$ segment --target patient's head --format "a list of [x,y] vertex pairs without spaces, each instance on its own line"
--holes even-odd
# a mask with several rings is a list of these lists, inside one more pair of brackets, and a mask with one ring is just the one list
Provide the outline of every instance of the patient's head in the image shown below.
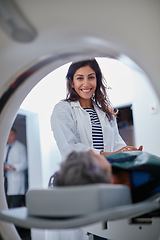
[[[65,186],[82,185],[86,184],[103,183],[110,183],[111,175],[111,169],[110,165],[104,157],[100,155],[96,155],[93,151],[88,151],[90,152],[73,152],[68,155],[67,159],[63,162],[62,163],[60,167],[60,170],[53,175],[50,179],[49,186]],[[52,184],[52,180],[53,178],[53,182]]]

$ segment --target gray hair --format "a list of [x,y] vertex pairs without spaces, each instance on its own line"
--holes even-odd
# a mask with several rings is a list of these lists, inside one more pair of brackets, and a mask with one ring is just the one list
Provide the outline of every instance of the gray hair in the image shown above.
[[66,159],[66,160],[61,163],[60,170],[51,176],[49,183],[49,186],[64,186],[83,185],[87,184],[104,183],[110,183],[110,174],[107,170],[103,170],[99,165],[95,158],[88,152],[77,152],[73,151],[75,152],[70,153]]

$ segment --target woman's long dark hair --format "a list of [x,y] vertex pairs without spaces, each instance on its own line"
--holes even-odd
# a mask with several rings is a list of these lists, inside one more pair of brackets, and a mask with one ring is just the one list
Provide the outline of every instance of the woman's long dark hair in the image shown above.
[[104,79],[100,68],[96,60],[95,59],[92,59],[88,60],[77,62],[72,63],[69,68],[66,76],[67,82],[67,89],[68,93],[67,94],[66,101],[77,101],[78,99],[78,95],[73,87],[72,88],[73,79],[75,72],[80,68],[86,66],[88,66],[92,68],[96,74],[97,81],[97,85],[96,90],[94,96],[92,96],[92,99],[101,110],[105,112],[109,120],[112,120],[114,115],[115,117],[116,115],[116,114],[107,96],[106,90],[106,86],[104,85],[105,79]]

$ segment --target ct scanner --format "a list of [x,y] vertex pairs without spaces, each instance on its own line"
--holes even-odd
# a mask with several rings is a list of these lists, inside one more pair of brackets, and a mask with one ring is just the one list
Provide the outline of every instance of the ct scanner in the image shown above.
[[[7,207],[4,194],[3,181],[3,169],[4,147],[6,143],[10,128],[15,118],[17,112],[22,102],[31,89],[46,75],[58,67],[68,62],[93,57],[105,57],[118,58],[122,55],[125,55],[132,59],[147,75],[156,92],[158,97],[160,97],[160,85],[159,81],[160,71],[159,59],[160,53],[160,31],[159,27],[160,17],[160,1],[156,0],[133,0],[120,0],[115,0],[111,1],[107,0],[87,0],[75,1],[71,0],[63,1],[64,0],[52,1],[48,0],[44,1],[25,1],[15,0],[14,2],[10,0],[0,0],[0,71],[1,75],[0,84],[0,134],[1,138],[0,145],[1,160],[0,163],[0,212],[7,211]],[[15,229],[11,223],[7,223],[2,219],[0,223],[0,230],[4,239],[19,239]],[[157,208],[157,202],[150,206],[150,210]],[[142,205],[143,212],[146,206]],[[92,223],[91,218],[87,224]],[[105,221],[105,215],[101,218]],[[43,229],[43,221],[40,225]],[[97,222],[102,219],[97,218]],[[65,221],[63,226],[65,229]]]

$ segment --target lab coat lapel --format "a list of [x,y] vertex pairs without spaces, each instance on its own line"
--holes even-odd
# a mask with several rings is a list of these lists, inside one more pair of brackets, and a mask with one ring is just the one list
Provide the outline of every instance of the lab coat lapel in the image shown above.
[[77,123],[79,131],[81,141],[85,144],[86,144],[86,146],[92,147],[93,143],[92,145],[92,128],[90,120],[90,116],[89,115],[81,106],[79,102],[72,102],[71,105],[74,109],[74,111],[76,115]]

